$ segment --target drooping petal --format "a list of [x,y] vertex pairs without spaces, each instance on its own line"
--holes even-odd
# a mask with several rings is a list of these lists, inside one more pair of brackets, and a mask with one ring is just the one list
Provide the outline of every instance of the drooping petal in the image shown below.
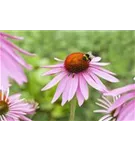
[[68,101],[70,101],[74,96],[76,92],[78,87],[78,81],[79,83],[78,79],[79,81],[78,76],[79,75],[75,75],[74,77],[71,76],[69,81],[70,83],[69,91],[68,96]]
[[21,37],[10,35],[6,33],[0,32],[0,36],[4,36],[2,37],[7,38],[18,40],[23,40],[25,38]]
[[120,112],[117,120],[120,121],[135,121],[135,100],[133,100],[131,101],[124,106]]
[[104,93],[104,95],[110,95],[114,96],[119,95],[123,93],[128,92],[134,90],[135,92],[135,84],[132,84],[119,88],[113,90],[108,92],[109,93]]
[[13,59],[18,63],[26,68],[30,70],[31,68],[32,70],[32,66],[28,64],[19,56],[18,57],[14,51],[11,50],[13,49],[10,49],[5,45],[2,47],[3,53],[9,54],[7,55],[11,55],[9,56],[13,58],[11,59]]
[[84,98],[87,100],[89,96],[89,91],[87,83],[82,74],[80,74],[79,77],[79,84],[80,90]]
[[1,43],[2,41],[3,43],[8,45],[11,49],[14,49],[20,52],[21,53],[26,54],[24,55],[35,56],[35,54],[30,53],[18,47],[12,43],[7,40],[6,40],[0,36]]
[[133,110],[131,111],[124,117],[122,121],[135,121],[135,112]]
[[119,82],[119,80],[115,77],[107,73],[102,71],[95,68],[91,68],[91,71],[98,76],[108,81],[113,82]]
[[93,79],[94,79],[96,83],[100,85],[102,87],[102,91],[105,92],[107,92],[108,91],[106,87],[102,82],[94,73],[90,72],[89,73]]
[[40,68],[63,68],[64,66],[64,64],[62,62],[61,64],[53,65],[40,66],[42,67]]
[[54,96],[52,100],[52,103],[54,103],[60,96],[63,92],[65,88],[69,77],[67,76],[61,80],[57,88]]
[[88,83],[90,85],[94,88],[100,91],[102,91],[102,88],[89,76],[88,73],[82,73],[83,76]]
[[112,75],[116,75],[116,74],[110,71],[99,66],[93,66],[95,65],[91,66],[91,68],[95,68],[102,71]]
[[54,68],[42,74],[42,76],[46,76],[51,75],[58,73],[61,73],[59,72],[64,71],[63,68]]
[[15,61],[7,54],[5,55],[3,52],[2,54],[2,58],[4,61],[4,63],[2,63],[2,70],[6,71],[5,72],[5,74],[9,75],[10,77],[14,79],[17,83],[21,85],[22,84],[24,83],[22,82],[27,82],[27,79],[25,75],[21,66]]
[[0,66],[0,70],[1,72],[2,69],[2,73],[0,72],[0,85],[0,89],[2,89],[6,90],[10,85],[8,82],[8,76],[5,69],[3,67],[3,70],[1,64]]
[[79,88],[78,89],[76,93],[77,98],[78,102],[78,105],[81,106],[82,106],[82,105],[84,102],[84,98]]
[[70,77],[68,77],[68,78],[65,89],[64,90],[62,96],[62,101],[61,105],[63,106],[68,100],[69,93],[70,83],[71,85],[70,81]]
[[42,91],[47,90],[54,86],[67,75],[65,74],[67,73],[63,72],[61,73],[52,79],[42,90]]
[[111,111],[119,107],[126,102],[135,97],[135,92],[131,92],[127,94],[120,97],[120,98],[116,100],[114,104],[110,107],[108,111]]

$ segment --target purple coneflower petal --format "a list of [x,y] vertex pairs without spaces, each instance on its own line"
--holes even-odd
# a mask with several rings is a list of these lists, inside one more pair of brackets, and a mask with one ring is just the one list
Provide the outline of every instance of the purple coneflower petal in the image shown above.
[[120,121],[130,121],[134,120],[135,122],[135,100],[130,101],[127,105],[126,103],[125,107],[124,105],[119,115],[117,120]]
[[8,117],[12,119],[14,121],[19,121],[19,119],[17,119],[21,116],[10,112],[7,114],[6,113],[6,117]]
[[107,111],[108,110],[100,109],[98,110],[94,110],[95,113],[105,113],[106,115]]
[[101,59],[101,57],[95,57],[90,61],[94,63],[95,62],[99,62]]
[[12,107],[12,106],[20,104],[22,101],[20,100],[21,101],[17,101],[17,99],[10,99],[12,100],[10,104],[10,100],[9,103],[10,107]]
[[3,121],[4,121],[2,116],[0,116],[0,120]]
[[49,89],[55,85],[62,79],[66,76],[67,73],[63,72],[61,73],[51,80],[42,90],[42,91],[47,90]]
[[112,103],[104,96],[102,96],[103,100],[109,104],[111,107]]
[[68,76],[68,78],[65,89],[64,90],[62,96],[62,101],[61,105],[63,106],[68,100],[69,93],[70,83],[71,85],[70,80],[70,78]]
[[[135,112],[133,110],[129,110],[131,111],[125,116],[125,119],[124,117],[122,121],[135,121]],[[119,120],[118,119],[118,121],[119,121]]]
[[13,58],[11,59],[13,59],[18,63],[25,67],[26,68],[30,70],[31,68],[32,70],[32,66],[27,64],[22,58],[16,55],[14,51],[10,51],[12,50],[7,47],[5,49],[3,46],[2,51],[3,49],[3,53],[5,53],[9,55],[11,55],[9,56]]
[[73,78],[72,75],[70,79],[70,84],[68,97],[68,101],[70,101],[74,96],[76,92],[78,87],[78,81],[79,83],[78,79],[79,80],[77,75],[76,74]]
[[90,65],[102,66],[106,66],[110,64],[111,63],[104,63],[96,62],[98,63],[94,62],[90,62]]
[[81,106],[84,102],[84,98],[79,88],[78,89],[76,94],[78,101],[78,105]]
[[51,75],[58,73],[60,73],[60,72],[65,70],[62,68],[56,68],[52,69],[42,74],[42,76],[46,76]]
[[100,102],[109,108],[111,105],[109,104],[105,101],[101,99],[98,99],[99,103]]
[[102,121],[110,121],[114,118],[110,116],[110,117],[107,118]]
[[40,66],[42,67],[40,68],[63,68],[64,66],[64,64],[62,62],[61,64],[53,65]]
[[13,101],[17,99],[20,99],[21,94],[17,93],[19,94],[15,94],[11,96],[9,96],[9,100],[10,99]]
[[61,62],[62,62],[64,61],[60,59],[55,57],[54,60]]
[[95,68],[91,68],[91,71],[98,76],[108,81],[113,82],[119,82],[119,80],[113,76],[109,74],[108,74],[105,72],[99,70]]
[[2,119],[3,121],[7,121],[7,118],[3,115],[2,114]]
[[6,116],[8,122],[9,121],[14,121],[14,119],[10,117]]
[[109,109],[108,111],[111,111],[119,107],[126,102],[135,97],[135,92],[131,92],[127,94],[122,96],[117,100],[116,101]]
[[91,68],[95,68],[102,71],[112,75],[116,75],[116,73],[114,73],[106,69],[102,68],[99,66],[91,66]]
[[31,121],[31,119],[29,119],[29,118],[25,116],[21,116],[20,119],[20,120],[27,121]]
[[[31,108],[29,107],[27,107],[27,102],[26,104],[22,104],[11,106],[10,106],[14,112],[14,110],[20,110],[22,107],[25,111],[26,113],[27,111],[27,110],[31,110]],[[28,109],[28,108],[29,108],[30,109]]]
[[100,91],[102,91],[102,88],[89,76],[88,73],[82,73],[83,76],[88,83],[90,85],[94,88]]
[[14,114],[18,115],[18,117],[21,115],[26,115],[26,112],[25,112],[18,110],[11,110],[10,113],[14,113]]
[[13,36],[6,33],[4,33],[0,32],[0,36],[4,36],[3,37],[12,39],[19,40],[23,40],[24,38],[23,37]]
[[5,70],[6,69],[1,66],[3,65],[0,65],[1,69],[0,67],[0,72],[2,69],[2,73],[0,73],[0,88],[6,89],[6,88],[10,86],[10,84],[8,82],[8,78],[7,71]]
[[115,111],[113,115],[114,117],[118,116],[121,110],[121,107],[118,107]]
[[[122,120],[123,121],[135,121],[135,111],[133,110],[135,108],[132,108],[132,110],[129,110],[129,113],[127,114],[126,115]],[[134,105],[134,107],[135,107],[135,106]],[[118,121],[119,121],[119,120],[118,119]]]
[[53,103],[58,99],[63,92],[66,86],[67,82],[69,78],[67,75],[66,77],[61,80],[56,90],[54,97],[53,96],[52,103]]
[[87,100],[89,96],[89,91],[87,83],[82,74],[80,74],[79,77],[79,84],[80,90],[84,98]]
[[98,121],[103,121],[109,118],[110,118],[110,114],[108,114],[106,115],[99,119],[101,120]]
[[101,86],[103,90],[101,91],[103,92],[107,92],[108,91],[106,87],[102,82],[94,73],[90,72],[89,71],[90,76],[94,79],[97,84]]
[[30,53],[18,47],[12,43],[6,40],[0,36],[1,43],[2,41],[3,43],[8,45],[10,47],[8,48],[14,49],[20,52],[21,53],[26,54],[24,55],[35,56],[35,54]]
[[[5,71],[8,72],[5,74],[9,74],[11,78],[13,78],[17,83],[21,85],[23,82],[27,82],[27,79],[21,67],[22,66],[18,66],[20,65],[14,61],[7,53],[6,56],[3,52],[3,59],[8,60],[10,60],[10,65],[8,61],[4,61],[4,64],[2,64],[2,71],[5,67]],[[12,65],[12,69],[11,67]]]
[[108,108],[108,106],[103,105],[105,104],[98,103],[96,102],[97,105],[107,110]]
[[118,88],[114,90],[107,92],[109,93],[104,93],[104,95],[108,96],[106,95],[110,95],[114,96],[119,95],[126,92],[130,91],[135,90],[135,84],[130,84],[132,85],[125,86],[121,88]]

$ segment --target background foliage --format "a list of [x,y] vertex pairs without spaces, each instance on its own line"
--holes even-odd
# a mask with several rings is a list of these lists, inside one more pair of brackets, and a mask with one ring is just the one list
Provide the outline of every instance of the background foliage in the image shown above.
[[[25,57],[25,60],[29,63],[33,65],[33,71],[26,71],[25,69],[28,79],[28,83],[20,87],[12,81],[13,85],[11,89],[11,93],[16,93],[21,92],[23,97],[29,100],[34,100],[39,103],[39,108],[36,113],[32,118],[34,120],[68,120],[69,112],[69,102],[63,107],[60,106],[61,100],[60,98],[55,104],[51,104],[51,100],[54,94],[56,87],[53,88],[45,92],[41,92],[41,88],[50,81],[52,77],[42,77],[41,75],[45,70],[38,67],[48,64],[53,64],[57,63],[52,58],[57,57],[63,59],[69,54],[76,51],[87,52],[92,51],[94,55],[102,57],[102,61],[107,62],[111,62],[111,65],[106,68],[116,73],[117,73],[117,77],[122,81],[119,83],[110,84],[109,82],[103,81],[107,86],[111,89],[131,83],[133,83],[133,78],[135,75],[135,31],[4,31],[14,35],[25,37],[24,41],[16,41],[18,42],[12,41],[22,48],[38,55],[34,58],[30,57]],[[90,87],[90,96],[88,100],[84,104],[81,108],[78,105],[76,112],[76,120],[98,120],[101,115],[93,113],[93,110],[97,109],[95,102],[100,96],[98,92]]]

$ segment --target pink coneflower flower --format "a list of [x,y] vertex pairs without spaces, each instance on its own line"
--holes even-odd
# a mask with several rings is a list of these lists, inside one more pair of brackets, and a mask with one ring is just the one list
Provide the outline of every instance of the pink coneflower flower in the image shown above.
[[18,54],[17,52],[19,52],[26,55],[32,56],[35,54],[31,54],[23,50],[12,43],[7,39],[21,40],[23,39],[22,37],[18,37],[9,35],[10,34],[2,33],[0,31],[0,87],[7,89],[9,85],[8,79],[9,77],[13,79],[19,84],[21,85],[22,84],[25,82],[27,82],[27,79],[23,71],[23,70],[22,66],[28,69],[29,69],[33,68],[25,62]]
[[80,52],[70,54],[64,61],[55,58],[56,60],[62,62],[60,63],[55,65],[49,66],[44,66],[44,68],[50,68],[51,70],[43,74],[43,76],[52,75],[56,74],[56,77],[48,84],[42,89],[42,91],[50,89],[58,83],[59,83],[55,94],[52,100],[52,104],[54,102],[62,95],[62,105],[63,105],[68,101],[69,101],[76,95],[78,102],[79,106],[81,106],[84,102],[84,100],[87,100],[89,96],[88,84],[97,90],[101,92],[103,92],[107,91],[107,90],[105,86],[98,77],[98,76],[105,79],[106,80],[112,82],[118,82],[118,79],[113,76],[115,74],[107,70],[102,68],[102,66],[106,66],[110,63],[104,63],[98,62],[102,59],[99,57],[95,57],[91,58],[89,54],[85,54]]
[[25,103],[23,99],[20,99],[21,94],[15,94],[9,97],[8,98],[9,91],[8,89],[5,95],[3,91],[0,91],[0,121],[32,121],[25,115],[34,114],[36,107],[36,105],[31,103],[31,104],[26,102]]
[[110,101],[110,100],[104,97],[103,97],[102,101],[100,98],[99,101],[101,103],[98,103],[96,104],[103,108],[100,110],[96,110],[95,112],[106,114],[99,120],[104,121],[108,121],[112,120],[121,121],[135,121],[135,84],[131,84],[121,88],[116,89],[104,94],[105,95],[109,96],[113,96],[114,97],[113,100],[115,101]]
[[119,114],[121,108],[117,110],[117,109],[110,111],[109,110],[110,108],[116,100],[117,99],[119,98],[117,97],[109,97],[109,98],[102,96],[102,99],[98,99],[98,102],[96,102],[96,106],[97,105],[102,108],[99,109],[94,111],[95,113],[99,113],[105,115],[98,120],[100,121],[116,121]]

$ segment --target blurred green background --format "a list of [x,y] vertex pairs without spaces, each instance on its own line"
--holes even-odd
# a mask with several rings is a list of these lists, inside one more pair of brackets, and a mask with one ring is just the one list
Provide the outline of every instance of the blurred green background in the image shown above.
[[[61,98],[55,103],[51,105],[51,100],[54,94],[56,87],[53,88],[45,92],[41,92],[41,88],[51,80],[53,76],[51,77],[42,77],[40,74],[47,70],[38,67],[49,64],[54,64],[57,62],[52,58],[56,57],[64,60],[66,56],[71,53],[77,51],[86,52],[92,51],[94,55],[102,57],[102,62],[112,62],[107,68],[112,71],[116,73],[121,82],[119,83],[110,83],[106,81],[102,80],[107,86],[111,89],[128,84],[133,83],[133,78],[135,75],[135,31],[3,31],[15,35],[24,37],[24,41],[12,41],[20,47],[33,53],[36,53],[38,56],[34,57],[25,56],[25,59],[28,63],[33,65],[34,67],[32,71],[25,70],[28,78],[28,83],[23,85],[21,88],[16,83],[12,83],[13,85],[11,89],[10,88],[11,93],[16,93],[20,92],[24,98],[30,100],[34,100],[39,103],[39,108],[34,116],[32,116],[32,119],[41,121],[48,120],[68,120],[69,114],[69,103],[66,103],[62,108],[61,103]],[[94,89],[90,88],[90,96],[88,100],[81,107],[77,106],[76,115],[75,120],[89,121],[90,120],[94,121],[99,119],[101,115],[92,112],[99,107],[95,103],[100,96],[98,92]]]

